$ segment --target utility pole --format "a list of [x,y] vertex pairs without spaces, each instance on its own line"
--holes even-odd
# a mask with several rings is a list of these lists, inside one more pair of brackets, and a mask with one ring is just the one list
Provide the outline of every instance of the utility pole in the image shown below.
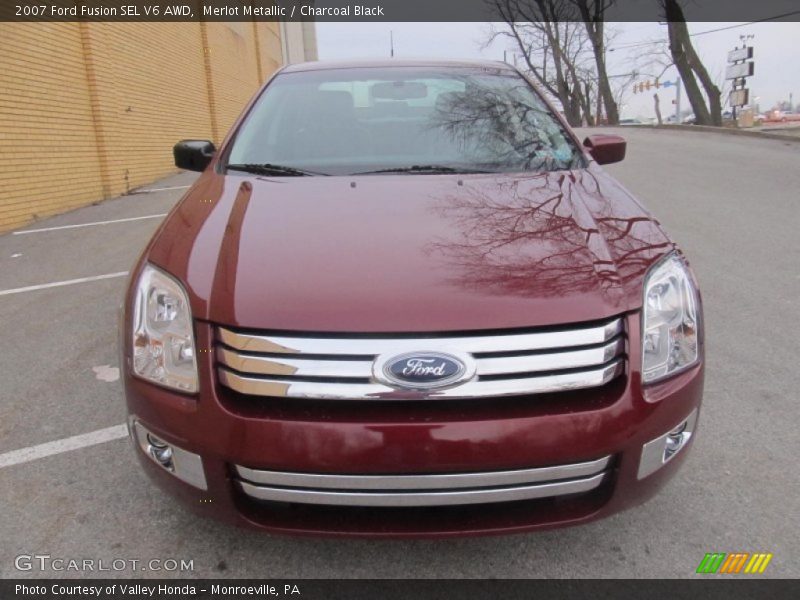
[[394,57],[394,53],[393,36],[393,32],[394,31],[390,30],[390,57]]

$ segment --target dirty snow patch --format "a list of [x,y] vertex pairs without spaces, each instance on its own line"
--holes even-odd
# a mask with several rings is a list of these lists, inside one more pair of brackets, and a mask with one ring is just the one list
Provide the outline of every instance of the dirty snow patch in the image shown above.
[[99,366],[96,366],[92,368],[96,375],[96,379],[107,382],[113,382],[119,380],[119,368],[108,365],[103,365]]

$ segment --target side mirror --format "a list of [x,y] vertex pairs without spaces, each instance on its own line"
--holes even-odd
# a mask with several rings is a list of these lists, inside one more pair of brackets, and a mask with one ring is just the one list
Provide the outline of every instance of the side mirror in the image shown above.
[[206,140],[182,140],[173,147],[174,162],[177,167],[182,169],[194,171],[203,171],[211,161],[216,151],[214,144],[210,141]]
[[589,135],[584,141],[583,144],[588,150],[590,154],[598,164],[608,164],[622,161],[625,157],[626,151],[626,140],[620,136],[605,134]]

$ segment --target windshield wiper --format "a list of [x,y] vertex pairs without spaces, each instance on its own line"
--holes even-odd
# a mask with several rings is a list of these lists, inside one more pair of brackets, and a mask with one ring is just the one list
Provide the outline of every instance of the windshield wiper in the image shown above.
[[441,165],[415,165],[407,167],[390,168],[354,173],[352,175],[365,175],[370,174],[393,173],[443,174],[452,173],[466,174],[467,173],[488,173],[491,171],[462,167],[452,167]]
[[249,163],[245,164],[226,164],[226,169],[262,175],[296,176],[326,175],[324,174],[300,169],[293,167],[267,163],[258,164],[256,163]]

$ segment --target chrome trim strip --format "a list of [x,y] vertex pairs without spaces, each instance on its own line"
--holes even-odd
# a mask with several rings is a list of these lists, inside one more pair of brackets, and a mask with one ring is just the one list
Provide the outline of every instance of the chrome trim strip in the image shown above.
[[607,323],[593,327],[548,332],[460,337],[426,337],[422,335],[411,338],[369,338],[326,338],[275,336],[237,333],[223,327],[217,327],[217,338],[226,345],[241,351],[298,354],[369,356],[373,357],[380,354],[428,351],[479,353],[536,350],[603,344],[622,332],[622,320],[617,318]]
[[239,354],[227,348],[217,347],[216,355],[219,363],[230,367],[241,372],[259,375],[290,376],[310,376],[334,378],[338,377],[371,378],[373,361],[331,360],[323,360],[288,357],[266,357],[254,355]]
[[454,388],[423,391],[397,390],[381,384],[340,383],[297,381],[275,378],[257,378],[240,375],[222,368],[217,370],[221,384],[241,393],[264,396],[317,399],[356,400],[384,400],[442,398],[481,398],[550,392],[601,386],[623,372],[624,365],[620,358],[599,369],[523,378],[482,381],[474,380]]
[[550,482],[566,479],[574,479],[598,474],[606,468],[611,460],[610,455],[596,460],[579,463],[548,467],[489,472],[424,474],[420,475],[349,475],[300,473],[250,469],[242,466],[235,466],[237,475],[253,485],[304,488],[347,490],[436,490],[524,485],[539,482]]
[[476,359],[478,376],[486,375],[532,373],[542,371],[551,371],[587,367],[605,364],[613,358],[621,354],[624,348],[624,342],[622,338],[618,338],[608,344],[599,347],[558,352],[508,357],[482,358]]
[[261,487],[243,481],[237,482],[243,493],[256,499],[282,502],[324,505],[384,507],[410,507],[477,504],[525,500],[585,492],[598,488],[607,474],[601,473],[589,478],[505,488],[474,489],[453,491],[399,492],[341,492],[283,488]]

